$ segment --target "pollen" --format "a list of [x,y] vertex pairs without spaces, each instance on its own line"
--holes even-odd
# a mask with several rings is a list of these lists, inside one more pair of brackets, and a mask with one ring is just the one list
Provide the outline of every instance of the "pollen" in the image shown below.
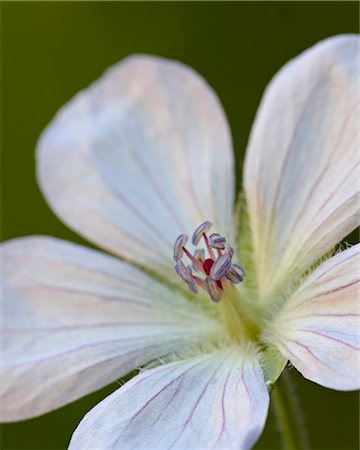
[[[213,233],[208,237],[208,233],[213,224],[209,221],[206,221],[197,227],[193,234],[191,241],[196,248],[193,254],[186,248],[187,243],[189,239],[186,234],[182,234],[175,240],[173,256],[176,263],[175,269],[180,278],[185,282],[190,290],[195,293],[198,292],[198,287],[204,289],[209,295],[212,301],[217,303],[221,300],[224,289],[224,283],[236,284],[242,282],[245,275],[244,271],[238,264],[233,264],[232,260],[234,253],[234,249],[226,243],[226,239],[218,233]],[[202,244],[201,248],[197,247]],[[197,275],[193,274],[197,271]]]

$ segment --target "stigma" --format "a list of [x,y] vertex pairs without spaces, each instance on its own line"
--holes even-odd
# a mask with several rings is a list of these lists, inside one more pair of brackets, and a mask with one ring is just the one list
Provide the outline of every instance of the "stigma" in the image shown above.
[[204,289],[209,295],[212,301],[217,303],[221,300],[223,293],[223,287],[224,283],[228,283],[237,284],[243,281],[245,273],[243,269],[237,264],[233,264],[232,259],[234,252],[233,248],[226,243],[226,239],[217,233],[208,234],[213,224],[209,221],[206,221],[197,227],[192,236],[192,242],[193,246],[197,247],[202,244],[201,248],[196,248],[193,254],[186,248],[189,238],[186,234],[182,234],[175,240],[173,257],[176,263],[175,269],[180,278],[184,281],[192,292],[197,293],[199,288]]

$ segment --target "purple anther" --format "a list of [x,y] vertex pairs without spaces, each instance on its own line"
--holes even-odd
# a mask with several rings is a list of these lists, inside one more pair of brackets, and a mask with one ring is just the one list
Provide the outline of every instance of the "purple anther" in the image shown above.
[[192,241],[193,245],[197,245],[199,242],[203,234],[206,233],[211,228],[212,224],[210,221],[206,221],[201,224],[201,225],[197,227],[193,234],[192,239]]
[[218,233],[214,233],[209,236],[209,240],[211,247],[219,250],[223,250],[225,249],[225,245],[226,239],[219,234]]
[[217,303],[221,300],[222,296],[222,295],[221,291],[216,282],[213,278],[209,277],[208,276],[205,280],[205,284],[208,292],[213,302]]
[[191,292],[196,293],[198,292],[198,290],[197,286],[195,282],[191,283],[188,283],[188,287]]
[[234,254],[234,250],[233,247],[232,247],[228,245],[228,247],[227,245],[224,251],[224,254],[228,255],[231,259]]
[[240,266],[236,264],[232,264],[230,268],[225,275],[227,279],[231,281],[232,283],[237,284],[243,281],[244,275],[245,277],[245,272]]
[[181,234],[176,240],[174,244],[174,250],[173,257],[176,262],[180,260],[183,254],[183,248],[186,244],[188,240],[188,236],[185,234]]
[[204,249],[196,249],[194,253],[194,257],[198,260],[204,260],[205,258],[205,253]]
[[[195,260],[199,261],[201,265],[202,261],[204,261],[205,257],[205,253],[204,249],[196,249],[194,253],[194,256]],[[193,270],[198,271],[199,271],[199,265],[194,263],[193,262],[193,267],[192,265]]]
[[221,280],[225,275],[230,268],[232,263],[231,259],[229,256],[225,255],[220,255],[215,261],[212,267],[211,266],[210,276],[215,280]]
[[178,261],[175,266],[175,269],[180,278],[182,278],[187,284],[195,282],[193,280],[193,278],[191,272],[188,268],[186,268],[182,261]]
[[187,282],[189,283],[187,284],[191,292],[194,292],[194,294],[197,294],[198,290],[192,273],[191,266],[187,266],[187,270],[190,277],[191,277],[191,281]]

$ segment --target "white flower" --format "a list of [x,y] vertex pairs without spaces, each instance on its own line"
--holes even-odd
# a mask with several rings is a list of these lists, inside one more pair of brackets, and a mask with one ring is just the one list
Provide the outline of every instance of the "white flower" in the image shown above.
[[[244,169],[244,186],[249,226],[244,215],[239,229],[234,224],[234,163],[229,128],[217,97],[202,78],[182,63],[138,55],[122,61],[63,108],[41,136],[37,155],[39,183],[52,209],[73,229],[114,256],[48,237],[19,238],[3,244],[3,351],[1,393],[1,420],[14,421],[37,416],[64,405],[115,380],[138,367],[153,363],[89,412],[74,433],[70,449],[158,449],[209,448],[246,449],[252,446],[264,428],[269,402],[268,384],[275,381],[288,360],[307,378],[331,389],[350,390],[359,388],[357,319],[358,245],[324,259],[334,246],[358,225],[358,130],[359,92],[357,88],[359,37],[342,35],[320,43],[286,65],[268,86],[251,132]],[[226,254],[212,271],[205,268],[200,234],[193,241],[201,246],[186,267],[185,236],[176,239],[184,233],[190,235],[207,219],[214,224],[209,241],[215,257]],[[194,294],[175,273],[173,257],[185,264],[176,268]],[[225,247],[224,239],[236,248]],[[206,289],[217,303],[212,303]]]

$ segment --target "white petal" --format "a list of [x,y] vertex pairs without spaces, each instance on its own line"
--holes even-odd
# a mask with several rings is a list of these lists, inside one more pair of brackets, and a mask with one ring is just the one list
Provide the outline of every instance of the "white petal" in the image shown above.
[[133,379],[94,408],[86,415],[75,432],[70,444],[70,450],[99,448],[129,450],[170,449],[211,449],[242,450],[250,448],[261,434],[267,415],[269,397],[260,367],[256,360],[240,355],[238,349],[210,355],[165,365],[152,370],[146,371]]
[[320,266],[304,283],[289,300],[271,325],[267,336],[305,377],[324,386],[339,390],[351,390],[360,388],[359,354],[359,262],[360,244],[336,255]]
[[135,56],[124,60],[107,71],[103,77],[78,95],[60,111],[41,137],[38,149],[38,175],[41,188],[53,209],[71,227],[96,244],[141,265],[163,272],[172,264],[172,246],[178,235],[184,233],[191,235],[195,228],[207,218],[215,224],[214,230],[226,235],[230,234],[233,203],[233,160],[231,140],[227,122],[218,99],[206,82],[190,68],[178,62],[147,56]]
[[3,245],[1,256],[3,262],[2,309],[2,380],[0,389],[1,395],[1,421],[12,421],[36,416],[68,403],[117,379],[140,365],[169,352],[181,349],[212,330],[212,323],[181,296],[125,263],[95,251],[54,239],[41,237],[14,240]]
[[289,63],[277,74],[267,89],[258,112],[251,136],[245,164],[245,187],[253,233],[254,247],[260,289],[267,293],[279,282],[308,266],[324,254],[356,227],[359,222],[358,171],[359,157],[358,148],[359,92],[358,86],[359,62],[359,37],[350,35],[332,38],[318,44]]

